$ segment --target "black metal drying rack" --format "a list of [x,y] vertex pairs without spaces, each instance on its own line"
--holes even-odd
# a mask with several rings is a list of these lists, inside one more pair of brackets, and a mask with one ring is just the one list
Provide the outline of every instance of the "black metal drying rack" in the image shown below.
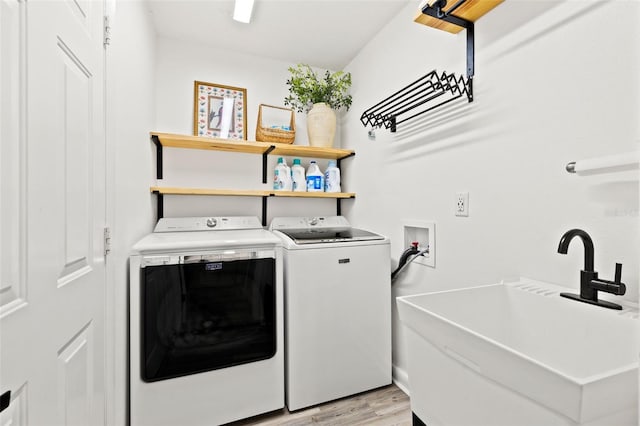
[[383,127],[395,133],[398,124],[414,118],[462,97],[466,95],[468,102],[473,102],[474,50],[474,23],[452,13],[468,0],[459,0],[451,7],[445,11],[447,0],[436,0],[432,5],[426,4],[422,9],[422,13],[449,23],[465,28],[467,41],[467,72],[466,77],[445,72],[439,74],[435,69],[368,109],[361,115],[360,120],[364,126]]

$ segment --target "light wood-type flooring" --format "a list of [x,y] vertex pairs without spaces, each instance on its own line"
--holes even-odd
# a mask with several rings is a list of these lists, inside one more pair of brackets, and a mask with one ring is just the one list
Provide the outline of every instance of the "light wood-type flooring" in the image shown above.
[[395,385],[390,385],[382,388],[341,399],[291,413],[285,409],[229,424],[228,426],[294,426],[313,425],[350,426],[354,425],[389,426],[411,426],[411,413],[409,397]]

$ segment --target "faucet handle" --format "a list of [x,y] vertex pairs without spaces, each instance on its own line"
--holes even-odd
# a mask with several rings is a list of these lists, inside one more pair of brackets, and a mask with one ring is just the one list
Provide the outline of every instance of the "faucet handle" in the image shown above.
[[619,284],[620,282],[621,284],[621,276],[622,264],[620,263],[616,263],[615,274],[614,282]]

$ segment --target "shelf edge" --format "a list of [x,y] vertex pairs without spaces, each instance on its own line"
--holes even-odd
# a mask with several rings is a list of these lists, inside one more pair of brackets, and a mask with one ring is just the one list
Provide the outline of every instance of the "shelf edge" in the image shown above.
[[328,159],[342,159],[355,155],[355,151],[346,149],[314,147],[302,145],[294,145],[260,142],[248,140],[234,140],[196,136],[167,133],[153,131],[149,133],[152,139],[157,140],[160,145],[167,147],[174,147],[188,149],[193,149],[227,151],[242,153],[275,155],[287,156],[316,157]]
[[171,187],[151,186],[149,192],[167,195],[193,195],[216,196],[235,196],[276,197],[334,199],[344,199],[355,198],[356,194],[348,192],[333,193],[319,192],[297,192],[285,191],[263,190],[235,190],[207,188],[175,187]]

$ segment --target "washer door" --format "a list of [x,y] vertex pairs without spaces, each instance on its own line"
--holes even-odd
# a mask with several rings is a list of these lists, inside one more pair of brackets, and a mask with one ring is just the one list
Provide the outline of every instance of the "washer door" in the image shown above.
[[276,268],[275,256],[256,259],[255,255],[235,255],[231,259],[218,255],[190,256],[179,257],[178,263],[145,261],[141,270],[141,361],[141,375],[144,382],[152,382],[271,358],[276,352]]

